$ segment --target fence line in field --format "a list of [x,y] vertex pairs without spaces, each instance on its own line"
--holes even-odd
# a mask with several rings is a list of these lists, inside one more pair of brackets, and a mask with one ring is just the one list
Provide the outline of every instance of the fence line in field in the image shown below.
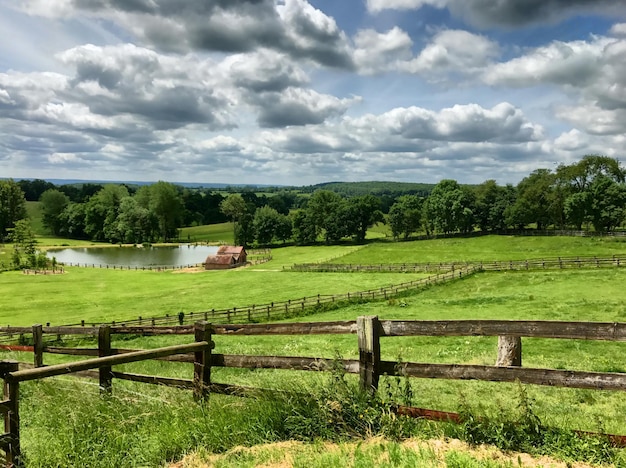
[[587,256],[567,257],[549,257],[537,259],[493,261],[468,261],[446,262],[408,263],[369,264],[336,264],[318,263],[296,264],[291,267],[291,271],[308,272],[416,272],[452,271],[464,268],[475,268],[488,271],[552,269],[614,267],[626,266],[626,255],[614,255],[610,257]]

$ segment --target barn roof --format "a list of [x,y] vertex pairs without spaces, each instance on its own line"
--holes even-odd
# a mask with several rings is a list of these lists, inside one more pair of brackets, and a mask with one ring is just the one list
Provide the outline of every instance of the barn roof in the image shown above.
[[217,255],[239,255],[246,250],[244,248],[243,246],[229,246],[225,245],[219,247],[217,253]]
[[204,263],[206,264],[229,265],[233,263],[234,263],[235,259],[232,255],[211,255],[206,258],[206,259]]

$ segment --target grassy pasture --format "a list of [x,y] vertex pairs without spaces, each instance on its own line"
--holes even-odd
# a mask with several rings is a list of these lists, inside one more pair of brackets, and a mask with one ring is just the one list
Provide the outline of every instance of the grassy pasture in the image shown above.
[[436,239],[418,241],[398,242],[381,242],[367,244],[363,249],[333,260],[337,263],[360,264],[414,263],[468,261],[521,260],[535,258],[544,258],[586,256],[596,256],[609,257],[614,254],[626,254],[626,239],[605,237],[573,237],[505,236],[489,235],[470,238]]
[[188,227],[180,228],[180,239],[184,241],[197,242],[217,242],[232,243],[234,238],[233,223],[219,223],[221,224],[216,224]]

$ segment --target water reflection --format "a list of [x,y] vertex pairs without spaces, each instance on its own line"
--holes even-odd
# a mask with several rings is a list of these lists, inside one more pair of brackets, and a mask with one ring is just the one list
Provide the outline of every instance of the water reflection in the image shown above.
[[50,258],[55,257],[58,263],[75,264],[142,267],[155,266],[178,266],[195,265],[203,262],[208,255],[213,255],[217,252],[218,246],[182,244],[173,246],[139,247],[121,247],[117,246],[105,247],[71,248],[66,248],[58,250],[49,250],[46,255]]

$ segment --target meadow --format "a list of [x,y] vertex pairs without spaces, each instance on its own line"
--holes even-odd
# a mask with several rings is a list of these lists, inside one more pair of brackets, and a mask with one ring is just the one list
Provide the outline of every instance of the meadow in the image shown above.
[[[100,321],[256,304],[313,295],[353,292],[407,281],[423,276],[418,273],[300,273],[287,270],[293,263],[338,262],[363,264],[516,259],[587,255],[608,256],[625,253],[626,243],[609,238],[529,237],[489,237],[355,245],[274,248],[272,262],[243,269],[194,273],[154,272],[69,268],[64,275],[36,276],[12,272],[0,273],[0,324],[31,325],[36,322],[71,323],[81,320]],[[192,404],[189,393],[115,380],[113,400],[104,402],[97,395],[96,385],[59,378],[46,382],[25,384],[24,448],[32,466],[114,466],[116,461],[129,466],[157,466],[202,446],[200,459],[243,445],[291,439],[313,440],[302,427],[306,408],[293,401],[290,413],[276,401],[242,400],[213,394],[207,406]],[[472,319],[626,321],[626,271],[621,269],[585,269],[577,270],[479,273],[451,283],[384,301],[356,304],[288,320],[297,321],[352,320],[361,315],[376,315],[383,319],[429,320]],[[523,386],[539,419],[551,427],[626,434],[626,402],[622,392],[615,392]],[[490,416],[519,411],[520,386],[513,384],[412,379],[409,384],[388,378],[381,387],[392,388],[397,399],[408,393],[416,406],[456,412],[465,403],[481,414]],[[622,343],[572,340],[523,339],[523,365],[529,367],[626,372]],[[383,359],[419,362],[493,364],[496,357],[496,338],[483,337],[437,338],[383,338],[381,346]],[[259,337],[215,336],[216,352],[228,354],[258,354],[357,358],[356,335],[354,336]],[[310,395],[329,384],[329,377],[313,373],[227,369],[213,369],[213,381],[270,388],[299,389]],[[190,378],[190,365],[149,362],[121,367],[132,372]],[[127,337],[114,341],[114,347],[148,348],[189,341],[189,337]],[[456,429],[417,421],[412,436],[439,437],[453,435]],[[237,451],[215,465],[223,466],[253,466],[259,459]],[[508,462],[485,464],[464,453],[459,455],[469,465],[450,462],[448,466],[507,466]],[[405,451],[385,445],[385,457]],[[47,364],[64,358],[46,355]],[[30,358],[13,353],[6,357]],[[342,446],[353,457],[353,450]]]

